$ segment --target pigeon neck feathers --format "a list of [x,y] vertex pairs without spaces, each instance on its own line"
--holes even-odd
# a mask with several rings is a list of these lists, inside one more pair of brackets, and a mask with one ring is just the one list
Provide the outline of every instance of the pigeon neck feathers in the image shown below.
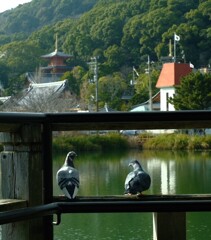
[[132,166],[134,171],[138,171],[139,170],[143,171],[143,169],[140,163],[136,160],[135,160],[131,162],[130,162],[129,166]]
[[68,158],[65,160],[64,166],[69,167],[75,168],[74,167],[73,160]]
[[73,161],[76,156],[77,155],[73,152],[69,152],[66,157],[64,165],[65,166],[73,167],[74,169],[74,166]]

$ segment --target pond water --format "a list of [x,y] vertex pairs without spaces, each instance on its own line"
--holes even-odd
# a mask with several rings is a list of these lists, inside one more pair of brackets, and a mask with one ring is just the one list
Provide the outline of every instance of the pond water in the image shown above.
[[[148,151],[133,151],[123,152],[79,153],[75,161],[75,165],[80,172],[81,185],[78,195],[85,196],[118,195],[124,194],[124,185],[125,177],[131,169],[128,166],[129,161],[133,159],[139,159],[144,169],[151,175],[152,181],[151,188],[144,194],[202,194],[211,193],[211,152],[198,152]],[[67,240],[71,239],[78,240],[149,240],[153,239],[152,213],[107,213],[103,214],[66,214],[62,215],[62,223],[58,226],[54,226],[54,240]],[[187,213],[187,240],[203,240],[211,239],[211,212],[206,213]],[[53,156],[54,162],[54,176],[63,163],[66,153]],[[62,194],[55,182],[54,177],[54,195],[60,195]]]

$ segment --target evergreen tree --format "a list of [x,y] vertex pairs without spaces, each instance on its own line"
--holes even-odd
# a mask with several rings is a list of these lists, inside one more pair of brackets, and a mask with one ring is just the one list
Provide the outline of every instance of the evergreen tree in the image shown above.
[[192,73],[182,78],[180,85],[176,87],[176,92],[174,97],[169,100],[170,103],[173,104],[176,110],[205,110],[211,107],[211,74],[203,74],[199,72],[195,73]]

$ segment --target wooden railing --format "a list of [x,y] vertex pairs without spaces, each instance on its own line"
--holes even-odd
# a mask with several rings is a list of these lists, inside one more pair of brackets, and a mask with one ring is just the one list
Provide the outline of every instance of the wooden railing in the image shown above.
[[100,212],[153,212],[154,234],[154,240],[176,239],[181,240],[186,239],[186,212],[193,211],[211,211],[211,195],[149,196],[140,199],[136,197],[115,196],[87,197],[79,197],[72,202],[57,196],[53,196],[52,171],[52,131],[59,131],[86,130],[113,130],[136,129],[180,129],[211,128],[211,111],[184,111],[180,112],[161,112],[127,113],[58,113],[54,114],[48,113],[0,113],[0,141],[5,146],[1,156],[2,188],[2,199],[0,203],[0,224],[3,224],[2,229],[2,239],[6,240],[10,239],[35,240],[53,239],[53,214],[57,214],[57,225],[60,221],[60,217],[62,213],[83,212],[87,213]]

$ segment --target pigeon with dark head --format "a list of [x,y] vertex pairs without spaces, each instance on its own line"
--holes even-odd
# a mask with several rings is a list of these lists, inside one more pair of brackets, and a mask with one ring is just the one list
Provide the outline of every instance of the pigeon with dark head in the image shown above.
[[133,167],[133,171],[130,172],[127,176],[125,182],[125,194],[140,194],[144,191],[148,190],[151,184],[151,179],[148,173],[145,172],[142,167],[138,160],[134,160],[130,162],[129,165]]
[[61,190],[62,190],[66,197],[67,197],[70,199],[74,199],[76,196],[78,192],[79,186],[79,173],[77,169],[75,169],[73,161],[77,155],[76,154],[74,151],[72,151],[67,154],[64,164],[58,171],[56,175],[57,182]]

